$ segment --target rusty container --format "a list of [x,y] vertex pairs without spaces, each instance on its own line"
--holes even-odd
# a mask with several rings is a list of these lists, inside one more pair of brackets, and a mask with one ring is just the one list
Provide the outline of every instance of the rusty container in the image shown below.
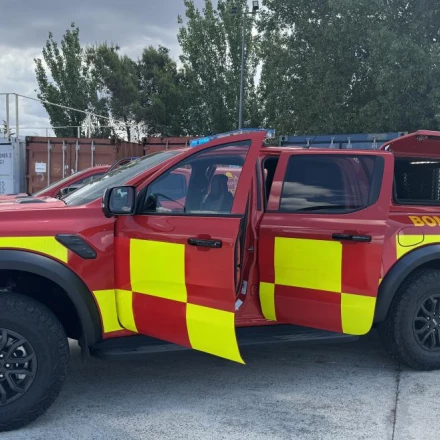
[[110,139],[91,139],[32,137],[26,137],[27,170],[26,174],[27,192],[34,193],[59,180],[90,167],[100,165],[111,165],[116,161],[125,157],[138,157],[144,155],[144,146],[139,143],[120,141],[114,141]]
[[195,138],[192,137],[147,137],[142,140],[143,141],[144,155],[153,152],[158,151],[179,149],[188,147],[191,140]]

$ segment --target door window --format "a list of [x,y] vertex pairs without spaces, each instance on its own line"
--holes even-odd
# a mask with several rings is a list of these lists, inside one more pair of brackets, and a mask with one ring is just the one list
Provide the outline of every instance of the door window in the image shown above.
[[150,184],[146,189],[141,213],[146,214],[156,213],[167,214],[209,215],[230,214],[234,200],[235,192],[251,142],[246,141],[233,145],[229,144],[203,151],[190,157],[177,166],[166,172]]
[[344,213],[362,209],[375,203],[379,195],[383,169],[383,159],[377,156],[317,155],[293,155],[289,159],[281,193],[279,210],[283,212],[295,212]]

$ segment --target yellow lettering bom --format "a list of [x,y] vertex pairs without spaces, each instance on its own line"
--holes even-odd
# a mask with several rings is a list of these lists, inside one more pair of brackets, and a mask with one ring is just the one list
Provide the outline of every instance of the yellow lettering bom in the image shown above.
[[409,216],[409,218],[412,222],[414,226],[419,227],[427,226],[432,227],[440,226],[440,218],[437,216],[421,216],[423,217],[415,216]]

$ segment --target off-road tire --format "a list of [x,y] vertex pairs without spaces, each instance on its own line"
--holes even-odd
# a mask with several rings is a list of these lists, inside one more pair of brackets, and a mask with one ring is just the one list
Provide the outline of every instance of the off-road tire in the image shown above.
[[419,345],[413,330],[413,321],[420,304],[434,293],[440,293],[440,271],[432,269],[422,269],[415,272],[407,278],[397,292],[391,304],[389,312],[386,320],[378,325],[377,328],[380,338],[387,352],[397,361],[417,370],[431,370],[440,369],[440,351],[430,351],[426,350]]
[[48,308],[35,300],[20,294],[10,293],[0,293],[0,329],[5,329],[20,335],[28,341],[35,354],[37,367],[33,381],[28,390],[16,400],[0,406],[0,432],[17,429],[26,425],[38,418],[50,407],[58,395],[67,372],[69,360],[69,348],[66,334],[60,322]]

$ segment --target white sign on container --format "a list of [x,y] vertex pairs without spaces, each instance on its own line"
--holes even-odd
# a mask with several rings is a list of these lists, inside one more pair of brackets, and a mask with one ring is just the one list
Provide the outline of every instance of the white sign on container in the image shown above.
[[35,172],[38,173],[46,173],[47,169],[46,163],[44,162],[36,162],[35,165]]

